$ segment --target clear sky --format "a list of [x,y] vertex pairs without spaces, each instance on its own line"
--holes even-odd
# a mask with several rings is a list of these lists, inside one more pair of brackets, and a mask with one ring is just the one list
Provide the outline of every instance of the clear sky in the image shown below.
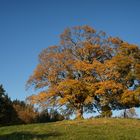
[[126,41],[140,45],[140,0],[0,0],[0,83],[3,84],[9,96],[13,99],[18,99],[23,100],[34,92],[30,90],[26,92],[25,87],[26,82],[36,66],[38,61],[38,55],[42,49],[48,47],[48,46],[57,44],[59,40],[59,34],[67,27],[79,25],[89,25],[98,30],[102,30],[113,36],[118,36]]

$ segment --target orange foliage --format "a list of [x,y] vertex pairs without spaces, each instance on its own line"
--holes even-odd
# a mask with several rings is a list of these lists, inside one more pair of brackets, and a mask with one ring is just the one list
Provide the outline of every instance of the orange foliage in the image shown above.
[[[95,105],[100,107],[102,106],[101,101],[104,100],[104,106],[108,105],[108,108],[115,108],[122,107],[123,102],[121,101],[125,95],[125,99],[130,92],[133,92],[128,89],[133,85],[135,80],[140,80],[140,49],[135,45],[129,44],[125,42],[118,38],[109,37],[103,32],[97,32],[92,28],[86,25],[87,26],[78,26],[71,28],[67,28],[61,35],[60,45],[56,46],[52,46],[45,49],[42,52],[39,56],[39,64],[35,70],[33,74],[29,79],[27,83],[29,85],[33,85],[37,88],[47,87],[47,90],[42,92],[37,95],[34,95],[28,98],[34,103],[45,104],[49,106],[55,105],[57,106],[68,105],[75,110],[82,109],[77,113],[81,112],[82,113],[84,108],[85,108],[89,105]],[[135,92],[132,93],[135,94]]]

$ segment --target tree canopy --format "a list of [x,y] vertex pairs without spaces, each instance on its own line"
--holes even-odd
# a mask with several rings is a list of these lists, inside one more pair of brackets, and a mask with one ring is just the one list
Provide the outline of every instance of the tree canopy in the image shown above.
[[130,44],[116,37],[107,36],[106,33],[102,31],[97,31],[91,27],[87,26],[78,26],[70,28],[65,29],[63,33],[60,36],[60,41],[59,45],[52,46],[48,47],[41,52],[39,56],[39,63],[32,74],[27,82],[27,86],[32,86],[36,89],[41,89],[43,90],[36,95],[29,96],[28,99],[31,103],[43,105],[50,107],[60,107],[64,108],[66,112],[71,114],[76,113],[76,118],[82,118],[84,112],[93,111],[100,111],[104,114],[105,110],[109,112],[112,110],[129,108],[139,106],[140,104],[140,48],[136,45]]

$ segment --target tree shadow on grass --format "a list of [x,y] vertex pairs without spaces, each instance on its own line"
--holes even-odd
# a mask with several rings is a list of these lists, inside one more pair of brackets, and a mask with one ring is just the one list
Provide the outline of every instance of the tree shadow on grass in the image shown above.
[[50,137],[54,137],[52,138],[56,137],[61,136],[61,134],[57,132],[52,132],[44,134],[40,134],[27,132],[26,131],[24,132],[15,132],[8,134],[0,135],[0,140],[46,140]]

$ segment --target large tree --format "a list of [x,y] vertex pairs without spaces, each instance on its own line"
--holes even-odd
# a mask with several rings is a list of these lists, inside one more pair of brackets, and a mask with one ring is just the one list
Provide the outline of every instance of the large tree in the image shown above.
[[[106,107],[108,110],[116,109],[120,109],[135,106],[139,106],[139,91],[140,69],[139,71],[140,63],[140,49],[136,45],[132,45],[125,42],[117,38],[107,36],[105,32],[98,32],[94,29],[88,26],[76,26],[78,27],[68,28],[61,34],[60,39],[60,44],[55,46],[51,46],[43,50],[39,56],[39,63],[27,83],[28,86],[33,86],[37,89],[44,89],[37,95],[33,95],[28,98],[31,102],[43,105],[50,107],[56,106],[65,108],[67,113],[76,113],[76,118],[83,118],[83,112],[90,111],[96,109],[99,111],[104,111]],[[132,86],[136,87],[134,91],[130,90]],[[133,103],[131,102],[133,99]]]

